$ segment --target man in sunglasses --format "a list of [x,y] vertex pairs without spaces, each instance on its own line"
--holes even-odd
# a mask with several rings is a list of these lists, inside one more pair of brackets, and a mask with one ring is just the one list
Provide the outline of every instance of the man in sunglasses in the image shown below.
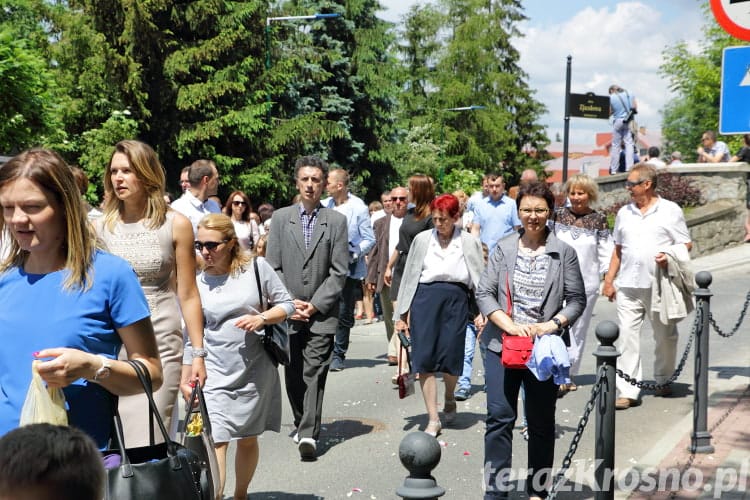
[[[651,165],[639,163],[629,172],[626,183],[632,201],[617,212],[613,236],[615,245],[608,270],[605,277],[602,293],[612,301],[616,299],[619,328],[619,337],[616,344],[621,353],[617,366],[627,375],[638,380],[642,380],[642,366],[640,352],[640,333],[645,317],[651,323],[655,340],[654,375],[657,384],[665,384],[675,371],[677,339],[677,322],[691,310],[690,292],[685,289],[679,290],[676,295],[683,295],[682,313],[672,302],[662,302],[662,295],[666,301],[664,282],[659,282],[660,287],[655,286],[656,279],[668,268],[670,275],[682,276],[690,259],[689,252],[692,247],[690,236],[682,210],[678,205],[657,195],[657,169]],[[622,410],[640,404],[638,388],[618,376],[616,383],[619,396],[616,400],[616,408]],[[665,397],[672,394],[671,385],[656,389],[655,395]],[[666,304],[666,314],[656,308]]]
[[295,178],[300,197],[300,202],[273,212],[267,245],[266,260],[277,271],[294,301],[296,311],[289,319],[290,349],[290,364],[285,367],[286,392],[291,406],[296,430],[292,436],[297,444],[301,459],[307,461],[315,460],[322,416],[322,407],[326,380],[332,355],[339,314],[339,300],[347,277],[349,260],[347,225],[346,217],[332,209],[324,208],[320,201],[327,177],[328,163],[312,155],[298,158],[295,164]]
[[408,190],[403,187],[397,187],[390,190],[391,206],[391,213],[373,223],[375,238],[375,244],[368,257],[369,261],[366,279],[366,285],[372,291],[380,294],[387,337],[389,344],[387,353],[389,365],[395,365],[397,361],[398,347],[393,336],[394,331],[393,314],[393,301],[396,297],[390,297],[390,287],[384,283],[384,276],[389,258],[393,253],[399,240],[399,231],[403,218],[406,214],[408,203]]

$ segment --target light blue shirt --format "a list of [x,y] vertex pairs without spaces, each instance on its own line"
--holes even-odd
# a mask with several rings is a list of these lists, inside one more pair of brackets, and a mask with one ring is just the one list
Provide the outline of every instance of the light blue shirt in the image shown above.
[[570,364],[569,356],[564,342],[560,336],[551,334],[539,336],[536,338],[530,359],[526,365],[539,381],[544,381],[552,377],[555,384],[565,384],[570,383],[570,378],[569,374]]
[[612,110],[612,119],[623,119],[627,116],[628,112],[632,106],[632,103],[635,97],[628,94],[628,93],[624,91],[622,92],[616,92],[610,95],[610,106]]
[[366,275],[365,255],[371,250],[375,243],[375,239],[370,220],[368,207],[357,197],[350,195],[349,199],[341,205],[336,205],[333,198],[328,198],[322,202],[326,208],[330,208],[346,216],[348,229],[349,263],[349,270],[348,277],[355,279],[363,279]]
[[515,201],[506,195],[503,195],[499,200],[494,201],[489,197],[483,199],[474,205],[474,212],[473,223],[480,225],[480,240],[486,244],[491,255],[498,240],[514,231],[516,227],[522,226],[519,218]]

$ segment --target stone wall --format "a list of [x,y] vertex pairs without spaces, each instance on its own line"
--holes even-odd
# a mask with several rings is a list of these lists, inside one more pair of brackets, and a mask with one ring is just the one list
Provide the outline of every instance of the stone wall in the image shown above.
[[[693,258],[712,253],[742,243],[745,235],[744,225],[747,214],[748,176],[750,176],[750,165],[743,163],[721,163],[717,164],[684,164],[674,167],[666,167],[663,171],[691,178],[700,189],[705,205],[687,210],[686,219],[694,245],[691,254]],[[606,207],[629,200],[630,196],[624,186],[627,175],[623,173],[596,179],[600,190],[599,207]]]

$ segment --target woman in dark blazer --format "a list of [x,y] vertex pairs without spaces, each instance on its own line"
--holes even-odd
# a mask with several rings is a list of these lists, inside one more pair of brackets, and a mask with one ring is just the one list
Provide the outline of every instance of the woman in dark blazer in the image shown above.
[[531,500],[545,498],[553,464],[555,433],[555,411],[558,387],[553,380],[539,381],[529,369],[506,369],[501,364],[502,334],[534,337],[561,333],[562,329],[576,320],[586,306],[585,290],[575,250],[555,237],[546,226],[554,206],[554,196],[544,182],[534,182],[521,186],[517,200],[522,229],[499,241],[480,280],[476,295],[479,308],[488,320],[481,339],[487,349],[485,367],[488,412],[485,435],[485,463],[486,499],[508,498],[509,480],[507,473],[511,468],[512,432],[517,414],[517,397],[522,383],[526,392],[526,413],[529,430],[527,491]]

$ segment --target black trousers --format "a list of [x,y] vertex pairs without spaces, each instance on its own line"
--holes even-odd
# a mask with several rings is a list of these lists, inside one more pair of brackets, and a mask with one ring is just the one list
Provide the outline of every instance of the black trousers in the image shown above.
[[[513,430],[517,416],[517,402],[520,387],[522,383],[526,393],[526,414],[529,436],[527,456],[528,463],[527,467],[526,490],[528,494],[547,498],[546,488],[552,476],[555,439],[555,414],[558,386],[552,378],[540,383],[529,369],[507,369],[502,366],[499,353],[486,350],[485,367],[487,394],[487,412],[485,439],[485,499],[507,499],[509,493],[514,487],[510,480],[513,476],[511,466]],[[516,465],[516,471],[521,469]]]

